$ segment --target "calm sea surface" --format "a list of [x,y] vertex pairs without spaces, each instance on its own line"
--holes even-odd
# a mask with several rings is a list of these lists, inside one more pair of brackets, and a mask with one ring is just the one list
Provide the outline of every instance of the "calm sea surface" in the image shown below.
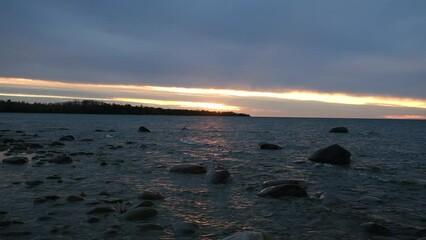
[[[36,114],[13,114],[1,113],[0,118],[0,140],[7,138],[41,144],[45,147],[16,154],[29,157],[30,161],[24,165],[11,165],[0,162],[0,212],[0,221],[18,220],[24,223],[0,227],[0,234],[14,232],[32,232],[29,236],[13,237],[9,239],[35,239],[43,237],[59,237],[69,239],[220,239],[239,231],[252,230],[267,232],[277,239],[369,239],[369,235],[359,226],[366,222],[379,223],[392,229],[394,239],[418,239],[426,233],[420,229],[426,228],[426,121],[329,119],[203,117],[90,115]],[[86,214],[91,208],[102,205],[125,209],[141,202],[138,197],[141,192],[148,189],[158,191],[165,195],[166,199],[153,202],[159,216],[140,222],[125,221],[119,212],[99,217],[96,223],[87,222],[92,216]],[[257,197],[264,180],[297,179],[305,181],[309,198],[291,198],[275,199]],[[206,183],[205,176],[169,173],[170,166],[181,163],[200,163],[210,169],[222,164],[233,176],[233,181],[224,185],[214,185]],[[335,143],[341,145],[352,153],[352,163],[348,168],[310,162],[306,159],[315,151]],[[39,164],[37,159],[63,153],[74,155],[72,164]],[[176,223],[194,223],[198,227],[194,234],[183,236],[176,231]],[[162,231],[141,232],[138,227],[141,223],[158,223],[166,228]],[[64,135],[72,135],[77,139],[62,146],[47,146]],[[258,142],[269,142],[281,145],[283,150],[259,150]],[[57,194],[58,200],[34,204],[34,198]],[[83,192],[87,195],[84,201],[68,202],[65,197]],[[346,134],[329,133],[329,128],[346,125],[350,131]],[[152,133],[138,133],[140,125],[149,128]],[[104,232],[113,227],[119,232],[110,236]],[[32,186],[24,182],[42,180],[40,185]],[[45,178],[55,174],[59,175],[62,181]],[[0,158],[6,158],[7,151],[2,151]],[[106,190],[110,196],[98,195]],[[80,141],[89,137],[93,142]],[[122,200],[123,204],[108,203]]]

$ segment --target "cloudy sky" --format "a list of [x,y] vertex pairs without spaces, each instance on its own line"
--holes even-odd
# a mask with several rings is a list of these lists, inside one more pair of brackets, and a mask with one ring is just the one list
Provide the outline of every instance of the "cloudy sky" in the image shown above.
[[89,98],[109,101],[180,108],[199,108],[240,111],[257,116],[344,117],[393,117],[426,118],[426,1],[358,0],[291,1],[273,0],[167,0],[122,1],[98,0],[43,0],[37,1],[15,0],[1,0],[0,5],[0,99],[23,99],[29,101],[60,101],[78,98]]

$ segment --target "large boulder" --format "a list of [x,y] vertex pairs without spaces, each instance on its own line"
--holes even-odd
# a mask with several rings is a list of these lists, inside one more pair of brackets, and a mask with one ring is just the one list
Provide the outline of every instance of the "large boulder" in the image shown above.
[[143,126],[140,126],[138,130],[138,132],[151,132],[149,129]]
[[336,133],[348,133],[348,128],[344,127],[336,127],[331,129],[330,128],[329,132]]
[[302,187],[298,185],[290,184],[281,184],[283,185],[279,185],[268,187],[264,189],[258,193],[258,196],[265,197],[279,198],[284,197],[308,197],[306,190]]
[[24,164],[28,162],[28,158],[26,157],[22,157],[17,156],[8,158],[2,160],[3,163],[14,164]]
[[207,173],[206,172],[206,168],[203,166],[199,164],[178,164],[180,165],[176,165],[170,168],[169,172],[178,173],[199,174]]
[[276,144],[269,143],[265,142],[261,142],[260,144],[259,142],[259,147],[260,149],[269,150],[278,150],[282,149],[282,147]]
[[349,165],[351,161],[350,158],[351,154],[350,152],[339,145],[335,144],[330,146],[319,150],[309,157],[309,160],[316,162],[331,164],[338,165]]

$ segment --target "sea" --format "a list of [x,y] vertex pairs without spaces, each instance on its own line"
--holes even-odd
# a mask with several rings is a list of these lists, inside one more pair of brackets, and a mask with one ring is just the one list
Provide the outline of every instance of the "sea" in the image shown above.
[[[15,156],[26,156],[29,163],[17,165],[0,163],[0,239],[222,239],[237,233],[255,231],[264,233],[264,239],[419,239],[426,236],[426,121],[416,120],[344,119],[235,117],[98,115],[61,114],[0,113],[0,160]],[[261,197],[257,195],[264,187],[263,182],[271,180],[293,180],[301,183],[310,197],[301,198],[287,197],[279,198]],[[313,162],[308,159],[315,151],[336,143],[351,152],[351,163],[348,167]],[[143,191],[157,191],[166,198],[151,201],[158,215],[139,221],[128,221],[123,216],[143,201],[139,197]],[[205,176],[219,165],[232,174],[232,180],[225,184],[210,184]],[[172,166],[185,163],[200,164],[207,168],[207,174],[184,174],[168,172]],[[43,146],[33,149],[8,151],[13,144],[10,139],[15,142],[36,143]],[[43,160],[62,154],[70,156],[74,162],[66,164],[54,164]],[[87,214],[90,210],[100,206],[113,207],[114,212],[97,215]],[[264,150],[259,148],[260,141],[281,145],[281,150]],[[63,142],[65,146],[51,146],[51,143],[71,134],[76,140]],[[341,126],[348,127],[349,133],[330,133],[329,129]],[[66,200],[69,195],[80,195],[84,200],[72,202]],[[148,128],[151,132],[138,132],[140,125]],[[47,196],[56,196],[54,200],[40,200]],[[365,228],[366,224],[375,224],[376,228]]]

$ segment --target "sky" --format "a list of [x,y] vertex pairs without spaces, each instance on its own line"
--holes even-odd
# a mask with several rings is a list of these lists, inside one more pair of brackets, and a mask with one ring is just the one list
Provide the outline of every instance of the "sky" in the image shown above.
[[79,98],[152,106],[244,112],[256,116],[378,118],[405,118],[426,119],[426,0],[399,1],[387,0],[301,0],[182,0],[178,1],[150,0],[139,1],[85,0],[43,0],[37,1],[15,0],[1,0],[0,5],[0,98],[36,102],[66,101]]

